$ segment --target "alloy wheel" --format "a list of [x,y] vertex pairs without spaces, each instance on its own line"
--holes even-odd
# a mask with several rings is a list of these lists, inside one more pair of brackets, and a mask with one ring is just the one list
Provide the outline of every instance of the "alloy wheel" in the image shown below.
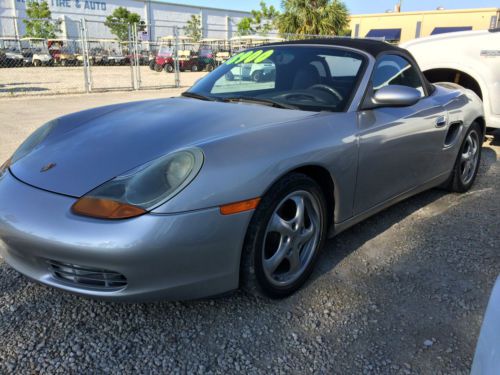
[[477,133],[473,129],[468,135],[463,145],[461,153],[460,168],[460,174],[463,185],[467,185],[473,178],[477,168],[479,153],[479,137]]
[[297,191],[290,194],[281,201],[271,216],[266,229],[262,251],[263,270],[266,277],[271,284],[280,287],[285,287],[295,282],[304,273],[314,256],[320,242],[322,222],[322,217],[319,200],[308,191]]

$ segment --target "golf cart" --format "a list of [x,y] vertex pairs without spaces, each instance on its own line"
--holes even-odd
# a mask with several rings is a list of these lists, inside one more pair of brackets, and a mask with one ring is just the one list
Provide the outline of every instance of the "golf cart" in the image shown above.
[[[175,42],[175,36],[167,36],[159,39],[160,45],[158,53],[156,56],[154,67],[150,62],[150,68],[152,67],[157,72],[161,72],[163,69],[166,72],[170,73],[174,72],[175,68],[174,56]],[[178,49],[179,67],[182,71],[181,65],[181,61],[188,61],[191,54],[191,51],[186,48],[191,44],[192,38],[184,36],[179,36],[178,38],[179,44]]]
[[14,38],[0,38],[0,67],[16,67],[23,66],[24,57],[21,50],[20,41]]
[[231,81],[236,81],[234,80],[243,81],[268,82],[274,80],[276,71],[274,63],[268,59],[258,64],[251,63],[245,64],[239,64],[231,70],[225,74],[226,80]]
[[222,64],[226,61],[231,57],[230,48],[228,40],[224,39],[209,38],[205,38],[200,41],[203,47],[207,47],[211,49],[213,57],[214,65],[216,67]]
[[225,40],[221,39],[213,39],[205,38],[200,41],[200,45],[198,51],[198,56],[202,70],[210,72],[216,68],[220,64],[217,59],[217,57],[221,58],[221,55],[217,55],[224,50],[224,46],[226,45]]
[[123,48],[122,43],[115,40],[107,40],[107,65],[125,65],[129,61],[123,53]]
[[89,60],[91,65],[108,65],[108,53],[105,48],[105,43],[109,42],[109,39],[88,39]]
[[[46,40],[41,38],[21,38],[21,46],[23,50],[24,61],[26,65],[32,65],[36,67],[53,65],[53,58],[49,52]],[[27,50],[26,54],[25,55],[24,50]]]
[[49,39],[47,42],[49,52],[55,64],[63,66],[73,65],[79,65],[80,62],[78,58],[78,54],[76,53],[77,45],[75,41],[64,39]]

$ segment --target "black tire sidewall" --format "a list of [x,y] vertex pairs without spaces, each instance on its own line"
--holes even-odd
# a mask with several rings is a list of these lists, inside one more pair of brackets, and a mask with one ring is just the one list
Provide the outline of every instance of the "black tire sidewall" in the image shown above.
[[[253,294],[263,294],[272,298],[282,298],[291,294],[297,290],[306,282],[314,268],[319,253],[325,242],[327,231],[327,222],[326,201],[323,192],[316,182],[304,174],[295,173],[286,176],[274,184],[263,197],[251,220],[247,233],[243,250],[242,261],[242,286]],[[309,192],[318,200],[322,216],[320,238],[311,260],[303,274],[293,283],[285,287],[279,287],[271,283],[266,277],[263,269],[262,248],[263,243],[269,221],[277,206],[287,195],[299,190],[303,190]]]

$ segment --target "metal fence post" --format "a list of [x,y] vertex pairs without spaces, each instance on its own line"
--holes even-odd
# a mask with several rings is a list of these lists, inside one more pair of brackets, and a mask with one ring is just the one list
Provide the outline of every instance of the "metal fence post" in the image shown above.
[[83,62],[84,78],[84,82],[85,92],[89,93],[92,89],[92,80],[90,66],[89,52],[88,48],[87,33],[86,20],[82,19],[80,22],[81,45],[82,51]]
[[[130,57],[131,80],[131,87],[132,89],[136,89],[135,77],[134,68],[134,64],[133,47],[132,49],[133,43],[133,26],[132,24],[128,24],[128,40],[127,42],[129,55]],[[123,52],[123,45],[122,47],[121,46]]]
[[179,34],[178,27],[174,25],[174,36],[175,42],[174,41],[175,48],[174,55],[175,83],[175,87],[178,88],[180,87],[180,72],[179,74],[180,69],[179,64]]
[[133,59],[134,63],[135,79],[135,89],[138,90],[140,89],[141,85],[140,59],[139,54],[139,43],[138,34],[139,36],[137,24],[136,22],[133,26]]

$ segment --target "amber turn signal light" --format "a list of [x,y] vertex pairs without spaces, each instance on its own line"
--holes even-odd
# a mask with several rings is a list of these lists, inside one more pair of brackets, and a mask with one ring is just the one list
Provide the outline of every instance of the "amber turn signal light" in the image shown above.
[[253,199],[247,200],[220,206],[220,213],[223,215],[229,215],[251,210],[256,208],[258,205],[261,199],[259,198],[255,198]]
[[135,217],[145,214],[147,211],[142,208],[116,201],[89,197],[83,197],[76,202],[72,207],[72,211],[76,214],[86,216],[103,219],[123,219]]

